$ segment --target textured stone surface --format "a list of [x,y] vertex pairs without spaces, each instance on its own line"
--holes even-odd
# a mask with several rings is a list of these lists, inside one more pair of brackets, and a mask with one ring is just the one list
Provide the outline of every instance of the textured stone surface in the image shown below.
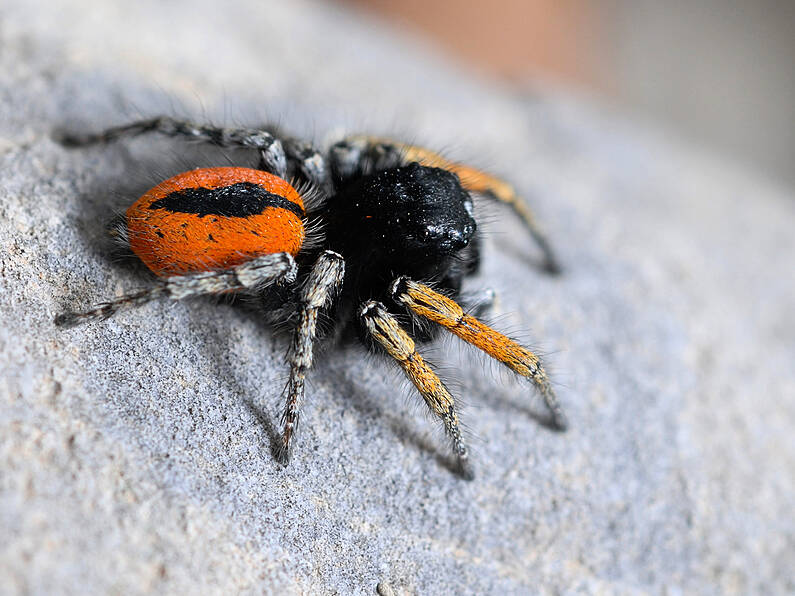
[[[374,593],[378,581],[408,593],[660,592],[665,586],[710,593],[793,591],[795,362],[794,198],[737,169],[565,98],[508,94],[447,64],[429,49],[333,6],[304,3],[229,2],[221,12],[210,2],[6,2],[0,8],[0,442],[0,585],[10,593],[255,592]],[[273,120],[319,139],[341,127],[416,138],[509,176],[536,206],[566,265],[566,275],[551,279],[534,268],[535,253],[516,222],[495,208],[488,211],[485,267],[468,288],[495,287],[502,296],[493,320],[545,352],[573,426],[567,434],[552,434],[534,419],[541,406],[525,387],[449,339],[426,349],[456,383],[474,452],[477,479],[463,483],[445,467],[446,445],[396,372],[353,345],[326,352],[314,373],[293,464],[281,470],[269,453],[278,418],[286,342],[244,308],[198,300],[188,304],[154,303],[102,323],[61,332],[51,322],[66,306],[85,305],[146,283],[144,272],[107,256],[103,222],[136,193],[185,167],[226,163],[224,156],[153,137],[101,149],[65,151],[48,136],[53,127],[94,129],[161,112],[239,124]]]

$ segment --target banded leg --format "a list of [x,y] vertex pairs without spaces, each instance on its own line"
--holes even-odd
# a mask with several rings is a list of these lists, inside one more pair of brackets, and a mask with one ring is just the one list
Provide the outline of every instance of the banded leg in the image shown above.
[[261,163],[264,169],[282,178],[286,176],[286,157],[281,141],[265,130],[249,128],[226,128],[201,125],[185,120],[180,120],[165,116],[162,116],[107,129],[101,132],[84,134],[66,133],[60,135],[59,140],[64,146],[75,147],[112,142],[125,137],[132,137],[151,132],[155,132],[171,137],[183,137],[211,144],[225,148],[248,148],[260,151]]
[[559,273],[561,268],[548,240],[531,209],[511,185],[503,180],[467,165],[453,162],[426,148],[375,137],[353,136],[343,142],[361,155],[365,155],[376,164],[376,169],[381,169],[378,164],[380,160],[388,167],[395,167],[389,163],[395,159],[391,156],[395,149],[402,155],[402,163],[417,162],[425,166],[442,168],[452,172],[459,176],[462,186],[467,190],[485,195],[509,206],[522,221],[528,231],[541,250],[544,256],[544,268],[551,273]]
[[351,136],[336,143],[329,149],[329,157],[332,172],[337,180],[343,183],[353,178],[372,174],[378,171],[398,167],[408,162],[404,158],[402,146],[389,140],[363,136]]
[[287,398],[283,415],[283,434],[278,456],[281,462],[286,464],[289,460],[291,441],[296,429],[305,391],[305,377],[313,362],[313,348],[317,332],[317,320],[319,309],[329,305],[341,287],[344,279],[344,261],[341,255],[332,251],[324,251],[314,264],[301,294],[301,305],[298,324],[295,329],[288,355],[290,370],[289,380],[286,388]]
[[69,311],[56,316],[55,325],[66,327],[71,327],[84,322],[106,319],[120,310],[144,304],[156,298],[165,297],[176,300],[203,295],[221,294],[240,291],[255,293],[277,282],[291,282],[295,280],[297,268],[292,256],[287,253],[278,253],[255,258],[231,269],[187,274],[157,280],[153,287],[129,294],[117,299],[102,303],[94,309],[81,312]]
[[455,454],[458,460],[460,473],[467,479],[472,479],[472,472],[468,465],[468,452],[463,440],[452,395],[444,384],[417,352],[413,340],[381,303],[374,301],[367,301],[360,310],[360,316],[370,337],[377,341],[390,357],[394,359],[417,389],[432,412],[442,420],[446,432],[452,441]]
[[364,153],[367,148],[367,141],[362,137],[350,137],[336,143],[331,146],[329,150],[329,158],[331,174],[337,182],[343,183],[353,178],[361,173],[364,161]]
[[540,391],[551,414],[553,426],[560,430],[566,430],[567,422],[559,402],[552,388],[548,377],[537,356],[511,339],[486,325],[474,317],[465,313],[460,305],[453,300],[435,291],[426,285],[401,277],[394,281],[390,289],[393,298],[405,306],[412,312],[437,324],[501,362],[516,373],[531,380]]
[[331,177],[325,158],[316,149],[311,143],[293,138],[288,138],[283,141],[284,149],[288,159],[296,163],[298,168],[303,176],[316,187],[324,192],[325,196],[330,196],[333,192]]

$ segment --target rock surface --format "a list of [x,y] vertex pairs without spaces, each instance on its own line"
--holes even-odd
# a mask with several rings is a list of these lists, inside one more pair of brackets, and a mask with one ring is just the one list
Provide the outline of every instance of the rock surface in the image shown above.
[[[419,42],[332,4],[203,1],[112,3],[86,0],[36,3],[6,0],[0,10],[0,491],[0,583],[5,593],[374,593],[379,582],[399,593],[631,593],[679,588],[686,593],[780,593],[793,590],[795,450],[795,290],[795,202],[791,194],[653,132],[559,96],[511,93],[452,66]],[[64,308],[86,305],[147,283],[141,268],[116,262],[106,253],[104,220],[148,185],[188,167],[225,163],[228,157],[159,137],[71,152],[51,140],[53,128],[94,130],[161,112],[232,124],[271,121],[320,140],[339,129],[385,133],[422,141],[509,177],[535,205],[567,267],[564,276],[548,277],[538,270],[532,245],[509,214],[487,209],[485,266],[468,288],[494,287],[501,296],[492,320],[545,352],[572,425],[559,435],[538,424],[539,398],[472,351],[448,339],[426,348],[461,394],[477,477],[464,483],[446,468],[446,444],[398,373],[354,344],[325,352],[314,370],[294,462],[284,470],[271,457],[270,446],[280,413],[286,342],[245,309],[201,299],[187,304],[153,303],[107,321],[65,331],[54,328],[52,318]],[[250,154],[234,154],[235,163],[252,163]]]

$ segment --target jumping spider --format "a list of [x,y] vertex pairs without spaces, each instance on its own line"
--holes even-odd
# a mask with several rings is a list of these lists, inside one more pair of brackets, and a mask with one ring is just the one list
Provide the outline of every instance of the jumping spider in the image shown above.
[[[153,187],[127,210],[121,230],[131,249],[159,279],[150,288],[104,303],[89,311],[58,314],[56,324],[66,326],[110,316],[122,308],[139,305],[159,296],[176,300],[201,295],[240,293],[257,295],[270,318],[292,321],[293,335],[287,358],[290,369],[279,457],[286,464],[304,395],[305,376],[312,366],[319,311],[326,309],[340,328],[358,320],[361,335],[371,344],[377,344],[402,368],[432,412],[442,420],[464,477],[471,477],[452,393],[416,351],[414,342],[385,304],[397,307],[419,322],[422,341],[430,339],[441,326],[533,382],[545,400],[554,427],[565,429],[565,418],[538,356],[466,312],[457,302],[463,279],[478,270],[480,245],[470,192],[485,195],[512,207],[544,253],[546,269],[553,272],[559,268],[529,209],[510,185],[479,170],[449,161],[425,148],[374,137],[352,136],[332,145],[324,155],[308,142],[276,135],[265,130],[217,128],[161,116],[89,135],[65,135],[60,138],[66,146],[87,146],[152,132],[195,140],[226,148],[251,148],[259,153],[259,168],[229,167],[198,169],[179,174]],[[298,192],[287,180],[297,181],[312,192]]]

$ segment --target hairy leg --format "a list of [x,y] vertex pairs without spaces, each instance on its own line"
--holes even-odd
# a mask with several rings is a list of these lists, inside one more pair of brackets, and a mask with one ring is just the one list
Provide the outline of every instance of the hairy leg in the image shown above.
[[333,192],[331,176],[326,160],[311,143],[293,138],[285,138],[283,144],[288,160],[295,164],[303,177],[324,193],[325,197],[330,196]]
[[567,426],[567,421],[547,375],[536,355],[513,340],[491,328],[474,317],[465,313],[462,307],[453,300],[433,290],[427,285],[402,277],[392,283],[391,292],[394,299],[412,312],[437,324],[499,361],[518,374],[531,380],[540,391],[551,414],[553,426],[563,431]]
[[317,317],[320,309],[329,305],[342,286],[344,278],[344,261],[341,255],[332,251],[324,251],[314,264],[301,294],[300,303],[299,321],[295,329],[287,360],[290,367],[290,375],[286,389],[287,397],[283,417],[283,433],[278,457],[284,463],[289,462],[291,442],[297,426],[305,391],[305,377],[313,362],[313,349],[317,333]]
[[153,287],[125,295],[120,298],[102,303],[95,308],[83,312],[70,311],[59,314],[55,319],[56,325],[67,327],[94,320],[105,319],[122,309],[138,306],[160,297],[166,297],[176,300],[203,295],[215,295],[241,291],[256,293],[277,282],[293,282],[297,272],[296,264],[289,253],[277,253],[256,258],[231,269],[187,274],[158,280]]
[[107,129],[101,132],[84,134],[64,133],[59,136],[59,140],[64,146],[77,147],[111,142],[122,138],[136,136],[151,132],[155,132],[172,137],[181,137],[195,140],[226,148],[251,148],[259,151],[262,168],[282,178],[286,176],[287,165],[285,152],[280,140],[267,131],[249,128],[227,128],[208,126],[165,116],[161,116]]
[[445,385],[416,351],[414,342],[411,338],[381,303],[374,301],[367,301],[359,311],[368,334],[395,360],[420,393],[429,409],[443,422],[446,432],[452,441],[454,451],[458,461],[461,474],[468,479],[472,479],[472,472],[468,465],[468,452],[461,434],[453,397]]

